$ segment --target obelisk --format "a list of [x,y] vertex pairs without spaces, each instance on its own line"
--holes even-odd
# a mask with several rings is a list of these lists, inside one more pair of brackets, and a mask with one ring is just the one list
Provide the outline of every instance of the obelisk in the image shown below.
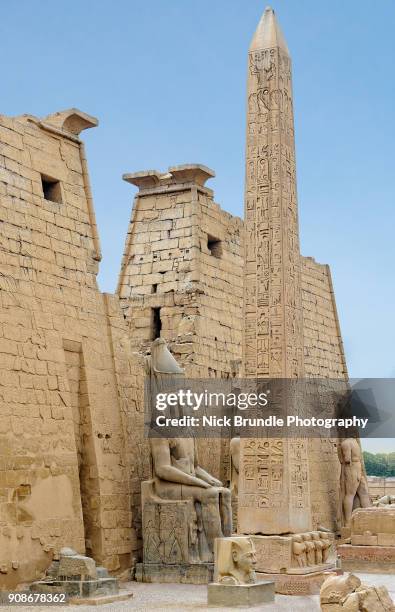
[[[303,343],[300,252],[299,243],[291,69],[291,61],[287,45],[271,8],[266,8],[251,43],[248,60],[245,208],[245,268],[243,361],[245,378],[298,378],[303,376]],[[275,534],[296,533],[311,528],[311,522],[307,446],[304,440],[255,438],[241,440],[238,510],[238,532],[242,534]],[[287,409],[292,412],[292,396]]]

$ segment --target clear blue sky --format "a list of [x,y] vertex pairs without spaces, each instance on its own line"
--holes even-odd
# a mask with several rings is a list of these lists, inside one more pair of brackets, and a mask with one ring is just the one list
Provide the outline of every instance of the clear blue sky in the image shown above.
[[[151,168],[164,170],[170,165],[197,161],[215,169],[217,176],[212,183],[218,204],[233,213],[242,216],[243,200],[246,60],[249,42],[266,4],[258,0],[121,0],[109,1],[96,0],[23,0],[3,3],[0,27],[2,54],[2,90],[0,112],[10,115],[29,113],[41,116],[73,106],[100,118],[100,127],[84,133],[103,254],[99,279],[101,290],[112,292],[115,288],[134,189],[121,180],[122,173]],[[350,373],[353,377],[395,376],[394,273],[395,254],[394,171],[395,115],[394,111],[395,3],[391,0],[374,3],[370,0],[280,0],[272,3],[290,48],[293,63],[298,179],[302,253],[331,266]]]

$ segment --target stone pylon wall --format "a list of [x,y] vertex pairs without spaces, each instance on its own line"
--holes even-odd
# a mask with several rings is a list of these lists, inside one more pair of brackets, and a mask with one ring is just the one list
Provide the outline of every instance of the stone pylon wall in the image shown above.
[[[237,362],[241,355],[241,334],[242,314],[240,274],[244,243],[243,224],[213,203],[211,191],[201,185],[185,183],[185,174],[178,178],[175,171],[175,176],[141,173],[126,176],[140,188],[135,200],[126,243],[118,291],[128,321],[132,345],[137,345],[141,354],[145,352],[153,338],[152,308],[160,308],[162,324],[161,334],[168,342],[178,361],[184,365],[188,376],[228,376],[237,373]],[[347,378],[347,372],[329,269],[310,258],[300,257],[300,265],[304,338],[303,342],[306,377]],[[313,439],[309,444],[309,454],[312,459],[310,473],[312,487],[311,500],[313,525],[333,526],[336,514],[339,463],[334,441]],[[200,440],[202,463],[225,482],[229,476],[229,452],[227,441]],[[144,459],[143,417],[142,408],[130,418],[135,420],[133,443],[130,447],[130,460],[137,474],[141,469],[146,479],[151,468]],[[222,256],[218,259],[207,250],[207,236],[219,237],[222,245]],[[135,515],[138,526],[140,480],[137,476],[134,481]],[[135,444],[138,437],[140,446]]]
[[[205,377],[221,377],[230,376],[235,367],[234,362],[241,359],[240,349],[242,320],[241,311],[242,291],[241,220],[222,210],[213,200],[213,192],[202,184],[215,174],[201,166],[180,166],[169,170],[167,174],[146,175],[142,172],[125,177],[140,188],[135,200],[124,255],[118,290],[132,337],[142,351],[146,350],[158,333],[170,343],[173,354],[186,370],[187,375]],[[156,327],[159,316],[160,332]]]
[[[306,377],[344,379],[348,377],[330,271],[329,266],[317,263],[313,258],[301,257],[301,266],[304,342],[304,365]],[[308,452],[310,461],[311,502],[311,511],[313,527],[324,526],[328,528],[335,528],[339,489],[340,468],[336,447],[337,441],[330,439],[310,439]]]
[[77,110],[49,116],[44,122],[28,115],[14,119],[0,117],[0,393],[0,588],[13,588],[17,583],[35,579],[62,546],[71,546],[81,553],[85,550],[110,569],[129,567],[134,533],[131,527],[129,473],[125,448],[126,410],[132,403],[133,388],[124,321],[116,297],[101,294],[97,289],[96,278],[100,249],[95,224],[83,147],[77,135],[85,127],[92,127],[96,122]]
[[[213,200],[213,192],[203,184],[215,174],[204,166],[190,165],[170,168],[168,173],[142,172],[124,176],[126,180],[138,186],[139,190],[135,198],[124,254],[118,289],[122,307],[129,325],[131,342],[144,354],[158,333],[166,340],[178,362],[185,368],[186,376],[197,378],[229,377],[235,374],[241,359],[242,289],[241,220],[222,210]],[[200,460],[206,469],[226,481],[228,477],[228,446],[216,440],[199,440]]]

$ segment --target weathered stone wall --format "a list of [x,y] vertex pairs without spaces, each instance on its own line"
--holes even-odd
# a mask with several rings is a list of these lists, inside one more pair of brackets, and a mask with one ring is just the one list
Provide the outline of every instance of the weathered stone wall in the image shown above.
[[52,552],[66,545],[91,554],[110,569],[128,567],[133,543],[131,525],[128,468],[126,462],[124,428],[131,389],[131,361],[121,343],[126,329],[117,299],[99,293],[96,280],[100,250],[95,224],[83,147],[77,136],[80,130],[96,123],[82,113],[72,111],[51,116],[42,122],[34,117],[25,116],[14,119],[0,116],[0,301],[0,587],[11,588],[22,581],[31,580],[50,562]]
[[[118,290],[133,340],[137,342],[143,352],[158,333],[169,342],[173,353],[186,370],[186,374],[195,377],[223,377],[232,375],[233,362],[240,359],[242,318],[241,311],[242,291],[241,220],[221,210],[213,200],[213,192],[201,183],[213,176],[212,172],[199,166],[180,166],[169,170],[169,174],[159,175],[147,183],[149,177],[142,173],[127,175],[127,179],[141,188],[136,196],[126,244]],[[153,312],[159,308],[161,329],[155,329],[158,314]]]
[[[347,371],[331,278],[329,266],[317,263],[312,257],[301,257],[301,264],[304,342],[304,359],[305,373],[306,377],[321,378],[347,379]],[[309,455],[311,490],[311,499],[313,527],[323,526],[331,529],[335,528],[339,488],[340,466],[336,446],[337,441],[332,439],[309,439]]]
[[312,257],[302,257],[302,291],[303,313],[304,343],[304,363],[306,376],[320,378],[339,378],[343,379],[348,377],[335,300],[332,284],[330,270],[328,265],[317,263]]

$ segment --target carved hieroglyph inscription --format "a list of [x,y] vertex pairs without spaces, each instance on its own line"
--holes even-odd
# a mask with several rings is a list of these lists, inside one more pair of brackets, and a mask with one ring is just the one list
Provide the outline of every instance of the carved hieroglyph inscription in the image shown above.
[[293,117],[291,91],[291,60],[283,49],[277,48],[250,51],[249,60],[247,131],[247,157],[245,199],[246,232],[245,263],[245,287],[244,308],[245,314],[244,365],[246,377],[287,377],[302,376],[303,370],[302,316],[300,278],[300,260],[297,209]]
[[[298,226],[291,72],[291,61],[272,9],[267,8],[250,47],[248,70],[245,211],[245,233],[244,320],[243,355],[244,373],[247,378],[295,378],[303,376],[303,329],[300,256]],[[310,528],[310,510],[308,472],[307,445],[304,440],[242,440],[239,495],[239,529],[241,533],[287,533]],[[288,412],[294,412],[302,400],[289,392],[286,401]]]

